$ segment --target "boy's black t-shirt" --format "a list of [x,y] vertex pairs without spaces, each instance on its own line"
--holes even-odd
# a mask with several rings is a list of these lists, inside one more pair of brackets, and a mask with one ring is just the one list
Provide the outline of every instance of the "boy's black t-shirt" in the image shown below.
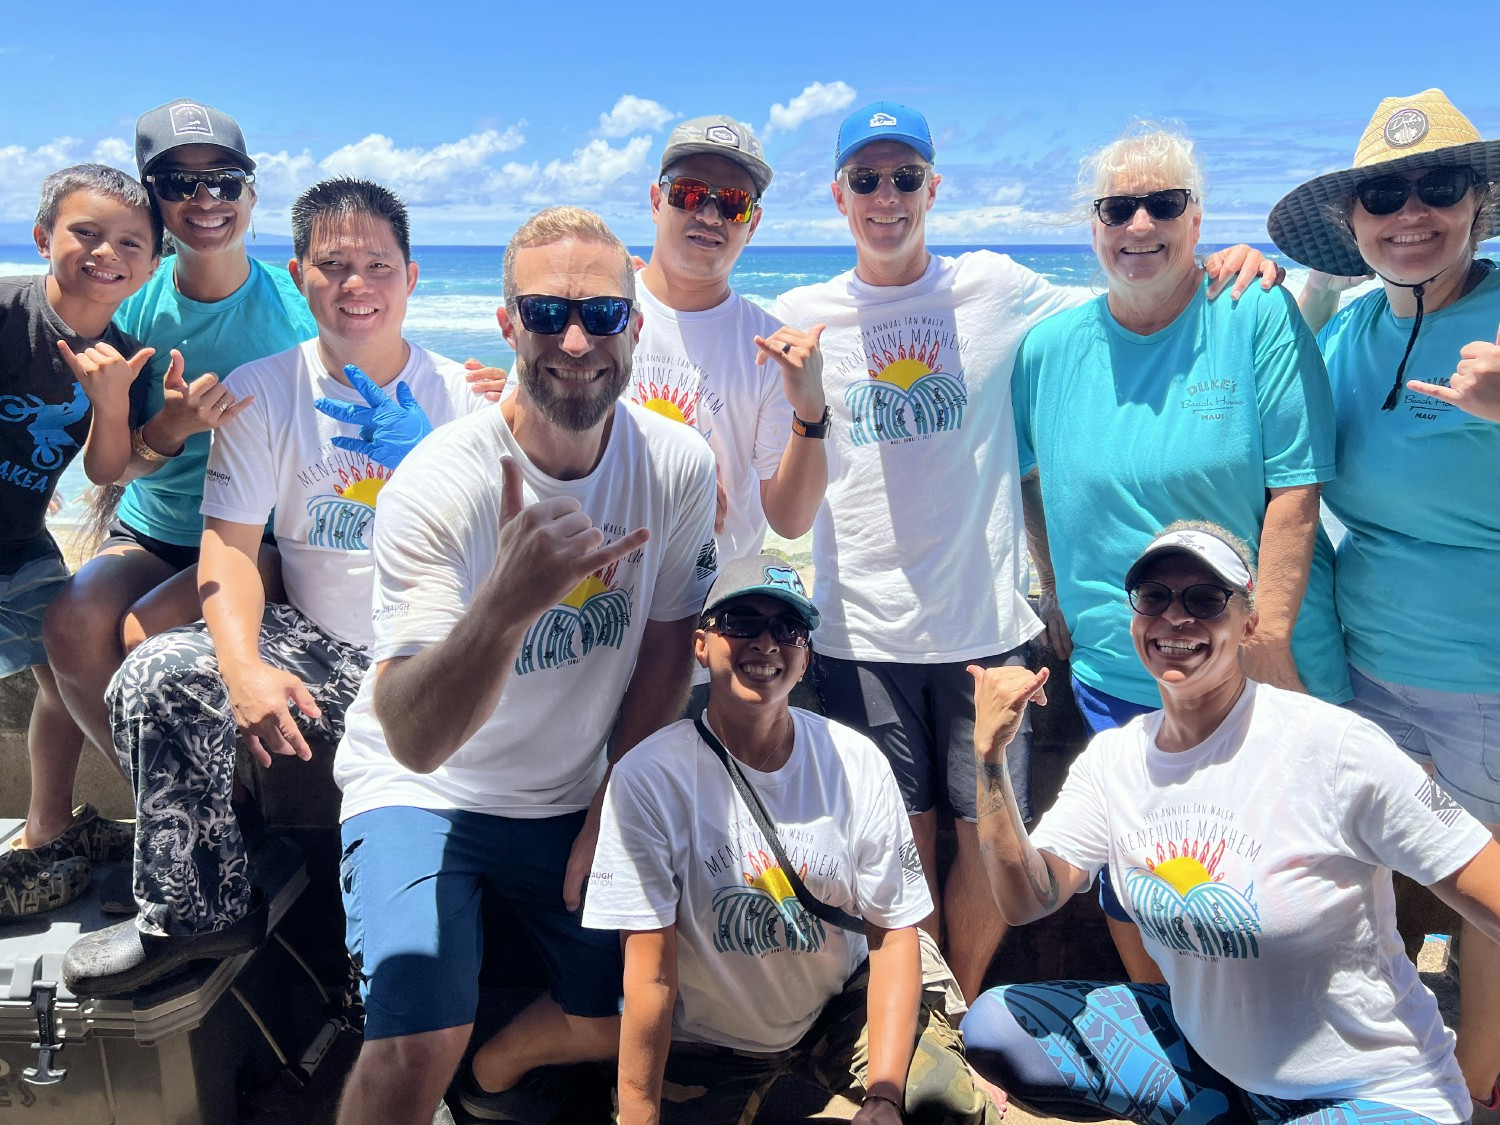
[[[46,294],[45,275],[0,278],[0,575],[9,575],[34,559],[60,553],[44,524],[49,502],[63,471],[79,453],[90,429],[90,403],[56,346],[59,339],[66,340],[76,353],[103,340],[129,358],[142,346],[112,323],[98,339],[82,338],[73,333],[52,308]],[[147,379],[160,376],[155,357],[131,387],[132,426],[144,410]]]

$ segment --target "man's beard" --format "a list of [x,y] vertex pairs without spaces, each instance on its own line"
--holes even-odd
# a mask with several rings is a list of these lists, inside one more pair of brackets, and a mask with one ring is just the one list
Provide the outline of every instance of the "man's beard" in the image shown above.
[[629,383],[631,371],[629,363],[617,369],[613,376],[589,385],[589,393],[573,394],[557,391],[550,376],[534,371],[529,363],[517,355],[515,362],[515,372],[528,395],[543,416],[562,429],[576,433],[589,431],[608,415]]

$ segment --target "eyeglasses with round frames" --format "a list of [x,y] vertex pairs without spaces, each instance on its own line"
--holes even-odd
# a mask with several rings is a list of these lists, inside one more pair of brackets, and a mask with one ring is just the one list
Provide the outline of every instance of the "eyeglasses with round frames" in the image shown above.
[[1129,602],[1135,612],[1147,617],[1157,617],[1167,612],[1174,600],[1180,600],[1185,612],[1197,620],[1214,620],[1223,614],[1234,591],[1213,583],[1196,583],[1178,591],[1160,582],[1146,580],[1137,583],[1127,591]]

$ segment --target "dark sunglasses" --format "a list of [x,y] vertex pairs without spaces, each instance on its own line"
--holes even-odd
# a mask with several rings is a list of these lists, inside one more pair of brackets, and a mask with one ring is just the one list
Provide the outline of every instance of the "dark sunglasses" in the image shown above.
[[776,644],[805,649],[809,644],[810,630],[807,624],[798,618],[781,616],[769,617],[753,610],[727,609],[710,616],[706,627],[726,637],[743,640],[754,639],[769,631]]
[[1180,599],[1184,609],[1191,617],[1201,620],[1212,620],[1223,614],[1234,591],[1215,584],[1201,583],[1188,586],[1179,592],[1161,583],[1153,581],[1141,581],[1128,591],[1129,602],[1136,613],[1149,617],[1157,617],[1168,611],[1174,599]]
[[1151,218],[1157,221],[1167,221],[1174,220],[1183,214],[1192,196],[1190,189],[1162,189],[1143,195],[1113,195],[1094,199],[1093,207],[1101,222],[1108,227],[1129,224],[1139,208],[1144,207]]
[[623,332],[628,325],[633,305],[629,299],[616,296],[597,296],[578,299],[547,295],[523,295],[515,298],[522,324],[530,332],[541,335],[556,335],[564,332],[574,311],[578,313],[583,329],[592,336],[613,336]]
[[168,202],[182,202],[195,196],[201,184],[213,198],[227,202],[234,202],[240,199],[246,187],[254,182],[254,176],[238,168],[204,170],[189,170],[171,169],[150,174],[146,178],[160,200]]
[[1355,189],[1355,195],[1366,212],[1375,217],[1397,213],[1404,206],[1413,190],[1425,205],[1441,209],[1452,207],[1463,199],[1475,181],[1473,170],[1462,166],[1447,166],[1431,169],[1414,182],[1395,175],[1382,176],[1361,182]]
[[877,190],[882,178],[888,176],[898,191],[906,195],[921,190],[926,180],[928,168],[920,163],[901,166],[887,172],[867,167],[846,167],[842,172],[849,189],[858,195],[869,195]]
[[672,178],[664,177],[659,183],[667,189],[667,201],[671,207],[694,213],[712,201],[716,203],[723,220],[734,223],[748,223],[753,216],[758,199],[753,193],[745,189],[729,187],[716,187],[701,180],[685,176]]

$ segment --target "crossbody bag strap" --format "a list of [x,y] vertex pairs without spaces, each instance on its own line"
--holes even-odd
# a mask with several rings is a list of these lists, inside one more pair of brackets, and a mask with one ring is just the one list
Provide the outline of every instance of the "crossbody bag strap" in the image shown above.
[[861,919],[816,898],[807,888],[787,858],[775,829],[771,823],[762,803],[732,756],[699,716],[693,720],[699,735],[719,759],[728,773],[734,786],[764,837],[799,903],[811,914],[829,924],[861,934],[865,932],[865,925]]

